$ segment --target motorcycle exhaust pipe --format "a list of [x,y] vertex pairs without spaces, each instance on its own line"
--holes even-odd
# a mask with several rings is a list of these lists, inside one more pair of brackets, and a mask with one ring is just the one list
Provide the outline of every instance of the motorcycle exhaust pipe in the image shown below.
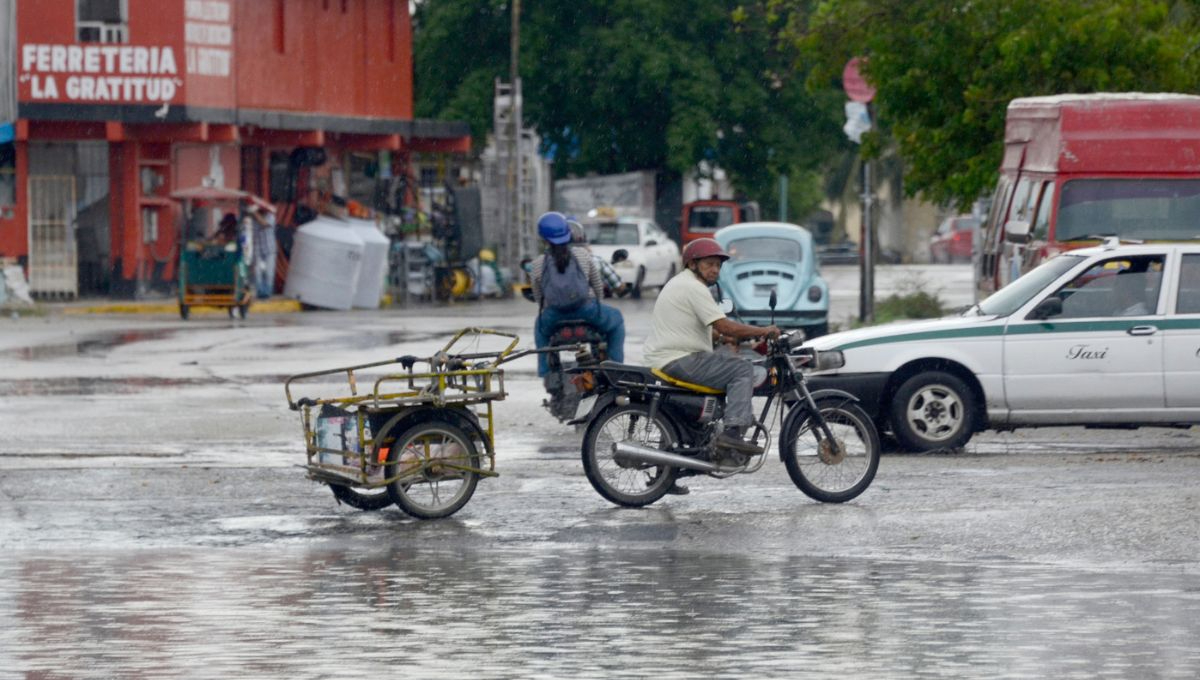
[[722,469],[714,463],[663,451],[656,449],[625,442],[613,443],[612,449],[614,457],[619,462],[624,461],[668,466],[705,472],[718,472]]

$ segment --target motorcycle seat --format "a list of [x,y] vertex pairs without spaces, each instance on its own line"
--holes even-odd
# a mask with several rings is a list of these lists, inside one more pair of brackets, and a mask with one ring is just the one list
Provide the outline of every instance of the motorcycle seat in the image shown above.
[[637,374],[639,381],[646,383],[648,387],[653,387],[652,383],[656,380],[670,387],[707,395],[723,395],[725,391],[722,390],[692,383],[675,378],[664,372],[660,369],[637,365],[623,364],[611,361],[605,361],[600,363],[600,369],[611,372]]
[[654,376],[673,386],[677,387],[701,394],[716,395],[722,395],[726,392],[722,390],[684,381],[671,376],[660,369],[655,368],[650,370]]

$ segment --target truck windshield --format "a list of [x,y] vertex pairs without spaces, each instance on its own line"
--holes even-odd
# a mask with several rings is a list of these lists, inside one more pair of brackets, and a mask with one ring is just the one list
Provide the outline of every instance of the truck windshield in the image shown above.
[[1083,179],[1064,182],[1055,232],[1055,241],[1068,241],[1094,238],[1100,235],[1114,235],[1131,240],[1191,240],[1200,238],[1200,179]]
[[694,206],[690,209],[687,228],[691,231],[713,232],[720,228],[734,223],[734,212],[732,207],[726,206]]
[[1013,313],[1063,274],[1081,262],[1085,258],[1067,253],[1050,259],[1031,271],[1021,276],[978,304],[980,314],[985,315],[1007,316]]

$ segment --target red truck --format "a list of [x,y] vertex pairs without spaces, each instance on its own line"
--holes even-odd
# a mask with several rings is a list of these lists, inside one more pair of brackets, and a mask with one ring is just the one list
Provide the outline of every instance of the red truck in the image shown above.
[[1111,93],[1022,98],[1011,101],[1007,110],[1004,153],[998,182],[984,227],[976,279],[976,297],[984,297],[1048,258],[1068,249],[1097,244],[1106,235],[1130,241],[1174,241],[1200,239],[1200,96],[1170,94]]
[[732,224],[759,220],[759,211],[757,203],[714,199],[693,201],[684,204],[680,232],[681,245],[698,238],[709,237],[719,229]]

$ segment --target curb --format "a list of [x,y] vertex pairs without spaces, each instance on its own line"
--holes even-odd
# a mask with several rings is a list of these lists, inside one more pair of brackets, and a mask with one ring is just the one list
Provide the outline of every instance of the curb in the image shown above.
[[[178,316],[179,307],[177,302],[133,302],[111,303],[81,306],[69,306],[61,309],[61,313],[71,315],[94,314],[166,314]],[[290,299],[252,301],[249,310],[249,314],[263,314],[298,312],[302,309],[299,301]],[[194,315],[224,315],[228,313],[226,308],[201,306],[193,306],[190,313]]]

